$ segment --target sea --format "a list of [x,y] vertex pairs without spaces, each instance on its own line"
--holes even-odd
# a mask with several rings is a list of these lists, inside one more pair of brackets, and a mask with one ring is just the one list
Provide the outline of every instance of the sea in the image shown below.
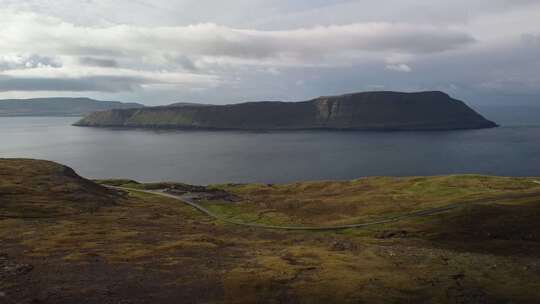
[[79,117],[0,117],[0,158],[31,158],[55,161],[71,167],[86,178],[126,178],[145,182],[154,181],[172,181],[197,184],[236,183],[286,183],[309,180],[336,180],[353,179],[371,176],[421,176],[455,174],[478,174],[508,176],[540,176],[540,120],[520,121],[505,121],[500,127],[491,129],[447,131],[441,132],[374,132],[352,131],[275,131],[267,132],[118,129],[79,127],[71,126]]

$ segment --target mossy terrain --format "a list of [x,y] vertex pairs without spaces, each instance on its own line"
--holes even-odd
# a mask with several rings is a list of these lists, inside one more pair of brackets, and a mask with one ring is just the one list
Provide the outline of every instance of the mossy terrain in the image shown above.
[[516,178],[473,175],[450,175],[446,176],[396,178],[392,177],[377,177],[346,181],[305,182],[289,184],[212,185],[211,188],[222,189],[241,198],[233,204],[217,201],[207,201],[201,203],[217,213],[224,212],[234,216],[256,218],[262,222],[274,222],[311,225],[337,225],[358,223],[401,214],[459,203],[465,205],[475,203],[505,203],[535,201],[540,193],[540,184],[535,183],[533,178]]
[[[66,167],[47,162],[27,160],[2,160],[0,164],[1,179],[0,202],[0,303],[537,303],[540,297],[540,187],[535,178],[507,178],[476,176],[455,176],[400,178],[370,178],[352,181],[299,183],[284,185],[215,185],[208,188],[228,191],[239,199],[230,201],[204,199],[199,202],[224,216],[232,216],[248,221],[309,225],[325,225],[360,222],[395,214],[459,203],[460,207],[446,212],[363,228],[332,231],[290,231],[258,229],[228,224],[209,218],[177,200],[137,191],[109,190],[82,178],[67,179],[77,184],[58,191],[56,187],[33,187],[35,182],[56,185],[53,180],[66,178],[57,169]],[[146,185],[128,180],[108,180],[101,183],[145,189],[158,189],[162,186],[189,189],[183,184],[170,183]],[[41,207],[48,209],[43,200],[36,203],[36,197],[51,200],[56,207],[43,218],[34,217]],[[93,208],[82,208],[91,201],[71,199],[85,189],[85,199],[93,193],[96,199]],[[35,180],[32,174],[20,175],[38,169],[42,178]],[[13,184],[18,184],[17,199],[13,199]],[[32,208],[21,211],[15,207],[18,203]],[[62,204],[70,211],[77,209],[76,213],[62,212]],[[16,210],[18,218],[1,215],[13,215]],[[104,195],[108,200],[98,201]],[[46,179],[48,169],[51,180]]]
[[119,198],[119,194],[106,188],[82,178],[75,173],[71,168],[47,161],[37,161],[25,159],[0,159],[0,218],[55,217],[83,212],[94,211],[101,207],[114,204]]

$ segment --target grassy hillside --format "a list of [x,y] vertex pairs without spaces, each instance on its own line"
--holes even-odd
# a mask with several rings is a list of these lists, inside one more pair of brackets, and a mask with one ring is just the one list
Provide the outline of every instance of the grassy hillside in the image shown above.
[[[9,213],[17,210],[16,205],[34,201],[35,196],[50,199],[57,206],[76,206],[87,200],[69,196],[80,192],[100,207],[46,218],[0,218],[0,302],[11,303],[177,303],[179,298],[185,303],[537,303],[540,296],[538,285],[540,278],[540,187],[535,178],[506,178],[478,176],[450,176],[411,178],[375,178],[336,182],[313,182],[282,185],[217,185],[206,188],[173,183],[142,184],[129,180],[108,180],[99,182],[134,188],[129,191],[112,192],[90,181],[64,174],[67,168],[49,162],[22,160],[0,161],[3,185],[0,189],[0,214],[5,211],[5,197],[12,197],[12,185],[17,183],[16,199],[10,199]],[[458,208],[435,214],[408,218],[401,221],[357,229],[330,231],[289,231],[260,229],[227,224],[210,218],[175,199],[141,192],[135,189],[156,189],[173,187],[175,192],[201,195],[200,202],[222,215],[246,221],[319,225],[368,221],[394,214],[458,203]],[[209,198],[205,193],[226,192],[234,199]],[[47,204],[32,204],[31,216]],[[78,185],[62,189],[65,183]],[[20,172],[40,172],[36,176]],[[108,197],[108,201],[98,202],[100,197]],[[53,201],[59,195],[66,199]]]
[[118,197],[117,193],[78,176],[71,168],[55,163],[47,161],[37,161],[29,159],[0,159],[0,218],[10,218],[55,217],[60,215],[91,211],[95,211],[102,207],[114,204]]
[[376,218],[382,214],[391,215],[444,206],[456,203],[468,204],[478,202],[498,202],[513,201],[519,198],[536,199],[540,192],[540,184],[535,183],[529,178],[515,178],[472,175],[452,175],[448,176],[420,177],[407,177],[403,178],[385,177],[364,178],[350,181],[305,182],[289,184],[271,184],[215,185],[211,187],[222,189],[234,194],[241,198],[236,204],[216,201],[202,202],[210,208],[217,210],[225,208],[241,215],[257,213],[257,217],[262,221],[270,221],[280,219],[287,223],[300,223],[308,225],[332,225],[349,224]]

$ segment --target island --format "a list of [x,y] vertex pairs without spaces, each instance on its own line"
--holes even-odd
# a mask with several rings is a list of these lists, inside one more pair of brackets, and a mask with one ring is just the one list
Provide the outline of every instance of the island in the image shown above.
[[249,130],[303,130],[316,129],[389,131],[394,130],[448,130],[490,128],[498,126],[493,122],[488,120],[469,107],[463,102],[452,98],[442,91],[409,93],[395,92],[367,92],[321,97],[306,101],[296,102],[263,101],[224,105],[197,105],[183,104],[135,109],[116,109],[91,113],[74,124],[76,126],[109,127],[161,128],[196,129]]

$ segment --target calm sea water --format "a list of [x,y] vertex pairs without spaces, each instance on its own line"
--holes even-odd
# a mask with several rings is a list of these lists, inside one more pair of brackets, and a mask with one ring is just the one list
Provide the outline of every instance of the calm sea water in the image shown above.
[[458,173],[475,173],[514,176],[540,176],[540,125],[517,125],[492,129],[442,132],[344,132],[316,131],[269,132],[117,130],[76,127],[69,125],[78,119],[70,117],[0,117],[0,157],[24,157],[53,160],[70,166],[87,178],[128,178],[144,181],[159,181],[166,180],[200,184],[234,182],[288,182],[301,180],[346,179],[378,175],[393,176],[432,175]]

